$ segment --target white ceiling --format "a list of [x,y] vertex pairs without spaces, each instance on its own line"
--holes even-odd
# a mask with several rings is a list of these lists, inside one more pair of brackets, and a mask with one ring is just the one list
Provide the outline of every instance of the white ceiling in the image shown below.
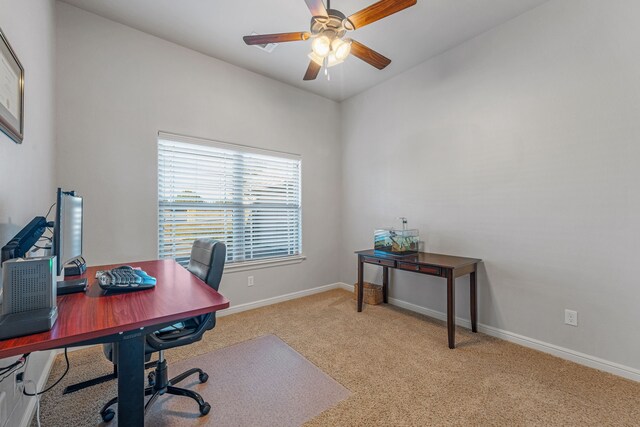
[[[63,0],[68,3],[115,21],[230,63],[337,101],[348,98],[373,86],[543,3],[548,0],[420,0],[412,7],[351,33],[351,37],[390,58],[393,62],[385,69],[380,71],[352,56],[343,63],[330,69],[330,82],[321,73],[315,81],[302,81],[309,62],[307,55],[310,50],[310,41],[279,44],[271,54],[243,44],[242,36],[256,32],[260,34],[299,31],[308,31],[311,15],[303,0]],[[331,6],[348,16],[377,0],[332,0]]]

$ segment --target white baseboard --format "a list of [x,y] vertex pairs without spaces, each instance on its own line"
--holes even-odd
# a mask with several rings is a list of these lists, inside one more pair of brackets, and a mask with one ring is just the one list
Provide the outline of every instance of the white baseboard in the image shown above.
[[[640,382],[640,370],[609,361],[590,355],[528,337],[491,326],[478,323],[478,331],[494,337],[498,338],[546,353],[586,366],[600,370],[635,381]],[[434,318],[444,321],[446,321],[446,313],[430,309],[397,299],[393,298],[389,298],[390,304]],[[470,320],[456,317],[456,325],[471,329]],[[353,286],[346,283],[338,283],[337,287],[353,292]]]
[[216,313],[218,317],[224,316],[262,307],[282,302],[307,296],[323,292],[341,287],[342,283],[335,283],[304,290],[282,295],[248,303],[236,305],[220,311]]
[[[40,391],[45,387],[56,356],[59,353],[55,350],[51,350],[45,365],[37,381],[37,390]],[[28,397],[28,401],[23,416],[19,425],[22,427],[28,427],[36,413],[36,408],[37,398],[35,397]],[[26,392],[31,392],[28,388]]]

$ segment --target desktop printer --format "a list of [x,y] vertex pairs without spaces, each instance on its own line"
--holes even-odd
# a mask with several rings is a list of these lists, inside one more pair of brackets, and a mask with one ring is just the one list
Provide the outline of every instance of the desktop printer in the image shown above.
[[58,313],[56,299],[57,295],[56,272],[57,272],[56,257],[44,257],[25,259],[18,258],[5,261],[2,265],[3,300],[0,312],[0,340],[50,330],[56,321]]

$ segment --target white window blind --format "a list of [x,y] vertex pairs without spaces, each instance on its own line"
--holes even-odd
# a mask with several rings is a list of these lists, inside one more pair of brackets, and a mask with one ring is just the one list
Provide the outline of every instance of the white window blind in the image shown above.
[[159,228],[158,235],[160,258],[173,258],[184,265],[188,263],[192,244],[198,237],[210,237],[224,241],[227,246],[227,263],[297,256],[301,255],[301,161],[299,156],[278,153],[221,143],[207,142],[189,138],[167,136],[161,133],[158,142],[158,181],[159,201],[158,208]]

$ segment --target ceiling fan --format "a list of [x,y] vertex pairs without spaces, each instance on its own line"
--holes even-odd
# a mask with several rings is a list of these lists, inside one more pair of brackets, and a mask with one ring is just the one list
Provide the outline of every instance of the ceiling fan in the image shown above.
[[311,60],[304,76],[304,80],[315,80],[322,67],[328,68],[343,62],[351,53],[358,58],[381,70],[390,64],[391,60],[355,40],[345,37],[348,31],[352,31],[358,29],[416,4],[418,0],[381,0],[347,17],[342,12],[330,8],[330,0],[327,0],[327,7],[322,0],[304,0],[313,15],[309,32],[298,32],[244,36],[243,39],[247,45],[258,45],[298,41],[304,41],[312,38],[312,52],[308,55]]

